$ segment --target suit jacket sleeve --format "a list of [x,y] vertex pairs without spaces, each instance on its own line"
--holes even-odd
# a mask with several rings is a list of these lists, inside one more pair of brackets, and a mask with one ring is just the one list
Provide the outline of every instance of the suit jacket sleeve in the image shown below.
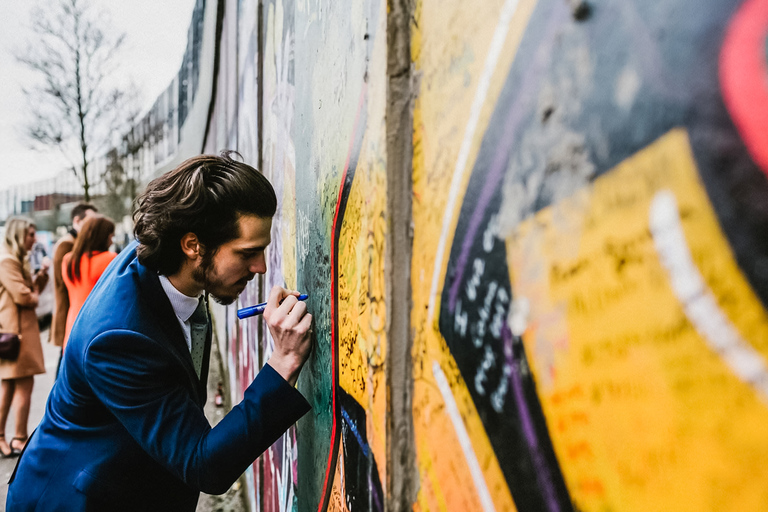
[[188,389],[179,378],[180,369],[168,347],[145,336],[129,331],[109,331],[94,339],[83,353],[83,367],[91,389],[123,425],[134,439],[151,457],[193,488],[212,494],[220,494],[226,491],[250,464],[288,428],[311,408],[300,393],[268,366],[263,368],[245,392],[243,400],[212,429],[201,409],[191,397]]

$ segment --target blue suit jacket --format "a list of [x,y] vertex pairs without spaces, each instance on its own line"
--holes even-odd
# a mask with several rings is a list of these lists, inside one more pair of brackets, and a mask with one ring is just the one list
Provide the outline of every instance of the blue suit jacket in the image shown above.
[[50,394],[43,419],[20,458],[10,483],[6,511],[98,510],[103,511],[195,511],[200,490],[213,495],[223,493],[255,459],[310,408],[305,399],[269,366],[264,367],[244,394],[244,399],[212,429],[204,415],[208,359],[203,363],[203,378],[198,380],[180,325],[155,273],[137,262],[134,242],[113,261],[92,292],[77,318],[67,345],[60,373]]

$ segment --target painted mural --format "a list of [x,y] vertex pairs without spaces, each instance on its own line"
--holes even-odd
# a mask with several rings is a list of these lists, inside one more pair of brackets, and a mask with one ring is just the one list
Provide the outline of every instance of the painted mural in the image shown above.
[[384,501],[383,487],[386,456],[386,349],[383,253],[386,230],[385,91],[386,40],[384,2],[320,2],[297,2],[296,25],[303,35],[295,48],[296,111],[302,121],[294,126],[298,180],[296,194],[298,229],[296,233],[299,289],[310,293],[310,308],[315,315],[317,346],[299,387],[313,398],[314,418],[299,423],[298,465],[300,509],[307,510],[382,510]]
[[[333,1],[329,0],[199,0],[190,30],[190,41],[202,41],[203,9],[217,9],[220,35],[209,63],[200,44],[191,46],[180,76],[156,102],[152,116],[171,119],[144,157],[151,167],[171,158],[184,141],[176,141],[193,101],[211,101],[203,151],[234,149],[269,178],[279,197],[265,275],[249,284],[236,307],[260,303],[274,284],[308,293],[316,344],[297,385],[314,409],[246,471],[246,493],[252,511],[382,511],[407,502],[414,511],[530,511],[763,510],[768,508],[768,436],[768,151],[768,4],[763,0],[662,1],[502,0]],[[231,400],[237,402],[273,350],[273,342],[261,318],[236,321],[235,306],[214,309],[218,344],[225,359]],[[410,431],[395,431],[390,392],[394,346],[409,348]],[[393,227],[387,177],[401,151],[411,165],[411,225]],[[410,337],[390,336],[388,278],[398,271],[410,274]],[[388,156],[388,107],[407,104],[413,123],[409,143]],[[410,269],[385,268],[391,250],[410,250]],[[407,24],[409,55],[400,63],[392,34]],[[215,97],[194,96],[196,88],[209,67],[213,70]],[[394,474],[400,470],[413,484],[413,494],[392,496]],[[393,231],[407,229],[413,246],[392,248]],[[409,74],[408,91],[389,87],[393,72]],[[413,458],[394,453],[393,436],[403,436]]]
[[[761,271],[765,255],[768,188],[761,166],[761,148],[768,140],[764,117],[746,104],[766,104],[766,22],[764,2],[657,3],[607,2],[596,5],[573,2],[511,0],[485,3],[480,17],[475,4],[422,1],[418,6],[411,49],[422,79],[415,109],[414,174],[414,423],[421,486],[416,507],[422,510],[759,510],[768,504],[764,470],[757,462],[768,450],[768,443],[760,431],[766,420],[766,274]],[[477,26],[466,27],[470,8]]]
[[381,2],[370,2],[363,14],[354,37],[367,43],[361,46],[366,60],[359,87],[359,100],[345,161],[333,223],[332,292],[335,296],[332,312],[334,316],[332,332],[337,353],[334,361],[337,380],[333,398],[337,410],[335,428],[340,429],[340,442],[330,448],[338,451],[336,469],[327,510],[345,511],[384,511],[384,497],[382,483],[385,479],[387,390],[386,379],[386,356],[387,350],[384,260],[387,225],[386,209],[385,110],[385,89],[372,84],[384,84],[385,40]]

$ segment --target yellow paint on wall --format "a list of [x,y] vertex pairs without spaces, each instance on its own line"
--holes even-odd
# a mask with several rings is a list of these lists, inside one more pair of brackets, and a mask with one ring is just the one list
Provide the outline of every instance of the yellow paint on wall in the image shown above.
[[420,491],[418,497],[419,508],[424,511],[433,510],[443,512],[448,510],[446,505],[445,498],[440,491],[440,487],[434,465],[427,450],[426,450],[423,444],[420,455],[421,464],[420,479]]
[[386,380],[385,365],[387,349],[385,327],[386,318],[384,268],[386,227],[386,174],[382,159],[369,158],[368,151],[363,151],[349,196],[339,241],[339,268],[338,291],[339,317],[339,385],[366,409],[368,441],[378,465],[381,481],[385,482],[386,454]]
[[[338,273],[339,341],[339,385],[366,410],[366,439],[377,465],[380,480],[385,489],[387,460],[386,443],[387,410],[386,363],[387,345],[384,261],[386,256],[387,218],[386,135],[385,123],[386,89],[370,87],[366,92],[367,125],[356,128],[366,130],[356,168],[348,171],[355,174],[347,200],[339,241]],[[386,18],[382,15],[379,19],[369,72],[372,84],[386,83]]]
[[[413,404],[415,439],[418,462],[420,472],[429,471],[431,488],[429,492],[441,497],[439,503],[447,510],[482,510],[480,498],[458,436],[446,409],[450,407],[457,407],[472,443],[472,448],[482,474],[482,478],[496,510],[512,512],[516,510],[513,500],[481,421],[468,390],[442,338],[436,339],[439,333],[427,336],[429,347],[424,355],[424,361],[437,361],[445,375],[450,386],[453,403],[447,404],[439,390],[429,365],[418,363],[414,370],[414,393]],[[428,492],[424,488],[419,493]]]
[[528,305],[530,312],[523,338],[557,456],[574,503],[583,511],[623,510],[734,511],[768,509],[768,435],[768,409],[751,385],[738,377],[691,322],[670,282],[670,275],[659,258],[649,223],[653,199],[660,191],[670,191],[676,199],[681,222],[692,259],[721,310],[742,337],[762,358],[767,358],[768,317],[736,263],[699,179],[686,131],[676,128],[595,181],[593,186],[525,221],[506,242],[515,300]]
[[[473,402],[437,326],[436,317],[430,320],[427,314],[430,298],[438,302],[447,263],[447,250],[440,261],[436,261],[444,219],[449,217],[448,238],[441,243],[450,249],[457,215],[482,138],[536,1],[520,0],[517,4],[501,49],[489,68],[486,63],[505,1],[497,0],[481,2],[422,0],[416,2],[414,22],[411,27],[411,55],[420,84],[414,107],[413,160],[413,250],[411,274],[413,308],[411,318],[414,334],[412,354],[414,378],[413,416],[419,474],[429,476],[429,482],[422,484],[417,503],[421,510],[434,510],[436,499],[440,510],[481,510],[482,506],[465,455],[458,442],[457,434],[446,412],[447,405],[437,387],[432,371],[433,362],[437,361],[449,382],[453,399],[471,441],[473,453],[481,469],[481,478],[497,511],[515,511],[515,506]],[[441,279],[435,297],[429,296],[436,266]],[[457,166],[463,142],[468,148],[464,166]],[[448,201],[454,174],[458,175],[455,198]]]

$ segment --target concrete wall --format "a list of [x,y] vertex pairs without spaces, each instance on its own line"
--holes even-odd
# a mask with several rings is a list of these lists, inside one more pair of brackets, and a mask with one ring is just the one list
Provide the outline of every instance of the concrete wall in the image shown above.
[[413,195],[414,248],[413,285],[414,425],[419,476],[418,508],[465,510],[757,510],[767,505],[766,471],[758,461],[768,453],[768,441],[759,428],[768,420],[766,374],[766,208],[768,193],[764,155],[768,124],[750,110],[766,108],[768,12],[764,2],[612,1],[590,3],[516,0],[477,3],[422,0],[417,4],[411,45],[418,83],[414,114]]
[[[709,1],[453,0],[222,0],[205,5],[218,19],[204,151],[237,149],[271,179],[280,200],[268,254],[268,274],[249,285],[238,306],[256,304],[275,283],[309,293],[317,343],[298,385],[314,409],[252,466],[246,478],[253,510],[584,510],[759,510],[767,508],[768,340],[768,152],[768,8],[761,0]],[[236,401],[273,349],[260,318],[237,322],[232,307],[215,310],[219,346],[227,361],[232,397]]]

